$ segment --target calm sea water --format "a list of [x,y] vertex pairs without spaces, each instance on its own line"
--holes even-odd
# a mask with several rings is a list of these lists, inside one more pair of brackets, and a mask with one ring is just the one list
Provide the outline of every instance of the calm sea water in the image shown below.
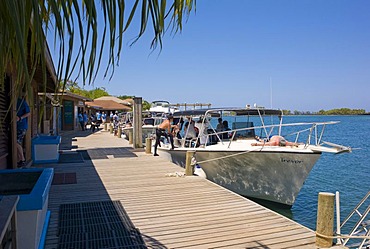
[[[322,140],[342,145],[353,147],[353,153],[333,154],[323,153],[311,172],[299,194],[294,205],[291,209],[283,209],[272,204],[260,203],[271,209],[311,229],[316,230],[317,202],[319,192],[327,192],[334,193],[339,190],[340,198],[341,221],[345,218],[362,199],[370,189],[370,115],[364,116],[308,116],[284,116],[284,123],[301,122],[312,122],[339,121],[341,123],[327,126]],[[354,226],[355,220],[351,220],[341,231],[348,233]],[[212,125],[216,125],[216,121],[212,120]],[[367,201],[366,206],[370,205],[370,200]],[[230,119],[228,123],[233,123]]]
[[[337,124],[328,126],[326,130],[324,140],[352,147],[354,152],[334,155],[335,154],[322,154],[309,176],[299,194],[291,210],[287,210],[275,209],[275,210],[305,226],[315,230],[316,228],[317,204],[318,192],[329,192],[334,193],[339,190],[340,196],[341,221],[347,216],[370,189],[370,115],[366,116],[288,116],[284,117],[286,122],[336,121],[341,121]],[[349,231],[353,226],[354,220],[343,228],[343,232]],[[368,201],[365,206],[370,205]]]

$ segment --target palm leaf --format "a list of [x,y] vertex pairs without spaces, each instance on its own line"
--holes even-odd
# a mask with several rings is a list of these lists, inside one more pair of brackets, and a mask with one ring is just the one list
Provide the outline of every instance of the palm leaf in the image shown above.
[[[103,56],[107,53],[108,61],[104,71],[104,76],[112,77],[119,62],[124,40],[123,36],[133,22],[136,14],[140,16],[140,28],[136,37],[131,45],[141,38],[146,31],[149,24],[153,27],[153,39],[151,45],[153,49],[163,46],[162,40],[165,33],[165,25],[172,25],[174,32],[182,31],[183,16],[189,16],[195,4],[195,0],[135,0],[125,20],[126,0],[103,0],[99,1],[91,0],[1,0],[0,5],[0,24],[2,28],[0,32],[0,73],[4,75],[11,70],[17,72],[14,76],[15,92],[25,88],[29,89],[37,67],[42,67],[43,76],[42,81],[44,91],[46,91],[47,78],[45,52],[47,50],[46,35],[54,34],[54,45],[57,49],[57,89],[64,88],[64,83],[73,77],[77,78],[81,77],[84,84],[92,84],[96,78],[101,66]],[[3,88],[4,81],[0,81],[0,87]],[[98,23],[104,27],[102,33]],[[99,19],[101,11],[103,16],[103,20]]]

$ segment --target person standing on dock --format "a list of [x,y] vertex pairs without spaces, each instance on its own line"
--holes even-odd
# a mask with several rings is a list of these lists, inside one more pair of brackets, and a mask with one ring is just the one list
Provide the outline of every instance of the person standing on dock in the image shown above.
[[117,136],[118,132],[118,130],[119,128],[120,130],[119,121],[118,111],[115,111],[115,114],[113,116],[113,122],[114,136]]
[[174,127],[170,124],[173,122],[173,117],[172,115],[168,115],[166,120],[163,121],[156,129],[156,140],[154,150],[154,156],[159,156],[157,153],[157,148],[159,144],[160,146],[160,137],[163,136],[168,140],[169,138],[172,147],[170,148],[174,149],[174,143],[173,136],[171,132],[171,128]]
[[101,116],[102,120],[102,123],[105,124],[106,122],[107,114],[104,112],[103,111]]
[[83,131],[85,130],[84,119],[82,112],[81,111],[78,115],[78,120],[80,124],[82,132]]
[[113,121],[113,117],[114,115],[112,111],[110,113],[110,120],[109,120],[111,124]]
[[20,97],[18,98],[17,103],[17,145],[16,143],[17,149],[17,159],[18,157],[17,165],[18,167],[22,167],[26,165],[24,153],[23,148],[23,140],[28,128],[28,117],[31,115],[29,106],[25,98],[26,93],[22,93]]
[[84,129],[85,130],[87,130],[88,116],[85,110],[83,114]]

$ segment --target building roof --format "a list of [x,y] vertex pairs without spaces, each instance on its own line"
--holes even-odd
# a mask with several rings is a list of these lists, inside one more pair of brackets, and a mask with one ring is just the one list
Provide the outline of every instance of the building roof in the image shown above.
[[[45,57],[45,66],[40,63],[42,62],[39,62],[35,70],[33,78],[37,83],[37,90],[40,92],[46,92],[51,93],[55,92],[57,81],[57,77],[55,69],[52,58],[50,52],[49,47],[47,42],[45,42],[44,59]],[[44,68],[46,65],[46,88],[43,83],[44,81]],[[31,62],[28,58],[27,63],[29,68],[32,68],[31,64]]]
[[105,96],[98,98],[93,101],[100,100],[98,101],[103,100],[110,100],[116,102],[120,104],[123,104],[127,106],[131,106],[132,105],[129,101],[120,99],[116,97],[112,96]]
[[84,101],[91,101],[93,100],[87,97],[82,96],[74,93],[72,93],[68,91],[66,91],[58,93],[58,95],[62,95],[69,96],[69,97]]
[[67,96],[75,100],[86,102],[87,101],[92,101],[92,99],[76,94],[72,93],[68,91],[64,91],[64,92],[53,93],[49,93],[39,92],[38,95],[41,96],[46,95],[46,97],[50,99],[52,101],[53,105],[58,106],[62,103],[59,102],[61,101],[60,98],[54,96],[59,96],[64,97],[62,96]]
[[131,108],[123,104],[118,103],[112,100],[103,100],[95,99],[94,101],[90,102],[85,102],[85,104],[86,106],[94,109],[111,111],[115,110],[130,111],[131,109]]

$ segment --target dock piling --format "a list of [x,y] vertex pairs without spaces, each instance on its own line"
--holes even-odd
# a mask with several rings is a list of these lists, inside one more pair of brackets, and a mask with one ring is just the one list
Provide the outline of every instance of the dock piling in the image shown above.
[[316,246],[320,248],[330,248],[333,244],[333,239],[329,237],[333,236],[334,220],[334,203],[335,195],[332,193],[320,192],[318,198],[317,220],[316,231]]
[[146,138],[146,143],[145,144],[146,148],[145,152],[146,150],[146,154],[151,154],[152,141],[151,138]]
[[185,175],[188,176],[192,176],[194,172],[194,165],[192,165],[191,160],[192,162],[192,158],[195,152],[193,151],[187,151],[186,154],[186,160]]
[[136,148],[143,148],[142,133],[142,98],[140,97],[134,97],[133,100],[134,100],[133,113],[133,138],[132,143],[135,149]]

